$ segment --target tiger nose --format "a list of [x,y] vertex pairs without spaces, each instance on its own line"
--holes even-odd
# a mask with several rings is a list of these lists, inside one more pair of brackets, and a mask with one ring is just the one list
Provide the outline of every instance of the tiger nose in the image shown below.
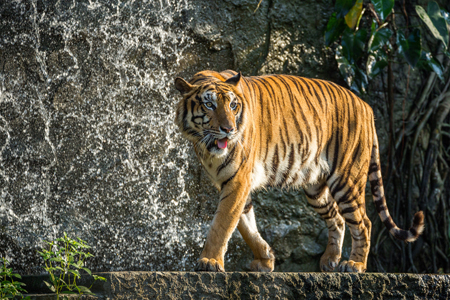
[[220,126],[220,129],[225,132],[228,133],[234,130],[233,129],[232,127],[224,126]]

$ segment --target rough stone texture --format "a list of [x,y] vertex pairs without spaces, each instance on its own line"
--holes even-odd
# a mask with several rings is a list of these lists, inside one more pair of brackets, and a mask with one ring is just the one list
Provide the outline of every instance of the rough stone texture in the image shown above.
[[[114,272],[101,274],[109,281],[94,286],[92,290],[97,294],[98,299],[243,299],[448,299],[450,295],[450,275],[385,274],[368,273],[364,274],[318,273],[201,273],[176,272]],[[34,293],[46,291],[42,283],[42,277],[34,276],[29,276],[24,279],[30,291]],[[47,295],[38,296],[33,294],[33,299],[49,299]]]
[[[178,97],[172,86],[175,76],[189,77],[203,69],[239,69],[246,75],[269,73],[287,73],[337,80],[336,65],[331,50],[324,48],[322,35],[332,6],[331,0],[315,1],[264,0],[256,11],[257,0],[213,1],[86,1],[19,0],[0,2],[0,255],[6,256],[14,270],[23,274],[37,274],[43,272],[37,249],[45,245],[43,241],[61,236],[63,232],[86,240],[96,257],[87,263],[89,268],[99,271],[136,270],[191,270],[201,250],[208,227],[216,207],[217,193],[206,178],[190,147],[173,125],[174,110]],[[306,204],[299,191],[282,192],[275,190],[254,195],[259,228],[277,252],[277,270],[316,271],[326,242],[326,231],[323,221]],[[237,233],[230,243],[226,266],[227,270],[245,270],[253,255]]]

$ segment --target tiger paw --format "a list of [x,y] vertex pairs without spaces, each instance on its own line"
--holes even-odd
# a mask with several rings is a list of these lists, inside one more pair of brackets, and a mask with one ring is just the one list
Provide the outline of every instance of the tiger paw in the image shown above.
[[348,260],[350,261],[343,261],[339,266],[338,271],[341,272],[354,272],[361,273],[366,271],[366,269],[365,265],[361,262],[356,262],[352,260]]
[[320,267],[322,272],[331,272],[338,266],[340,258],[340,255],[330,255],[325,252],[322,256],[320,260]]
[[210,259],[206,258],[203,258],[198,260],[197,264],[194,270],[198,272],[198,271],[203,272],[201,271],[212,272],[225,272],[223,264],[222,264],[218,261],[212,258]]
[[251,271],[258,272],[272,272],[274,269],[275,259],[254,259],[250,265],[250,267]]

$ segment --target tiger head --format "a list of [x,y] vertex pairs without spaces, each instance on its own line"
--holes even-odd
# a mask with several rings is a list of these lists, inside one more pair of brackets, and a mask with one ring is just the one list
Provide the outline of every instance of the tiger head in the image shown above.
[[188,140],[192,141],[197,151],[201,154],[207,151],[212,155],[218,157],[226,155],[231,147],[238,142],[242,132],[243,114],[243,97],[239,89],[239,83],[241,79],[241,73],[224,81],[222,81],[214,77],[203,77],[202,80],[193,80],[193,85],[179,77],[175,79],[175,87],[182,94],[183,98],[179,103],[177,109],[175,122]]

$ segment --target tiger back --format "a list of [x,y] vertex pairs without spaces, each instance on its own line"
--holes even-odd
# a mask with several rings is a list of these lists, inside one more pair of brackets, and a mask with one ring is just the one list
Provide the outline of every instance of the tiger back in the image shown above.
[[[244,77],[239,73],[230,70],[219,73],[212,71],[200,71],[189,82],[177,77],[174,85],[183,96],[177,106],[175,122],[185,137],[192,142],[196,153],[210,179],[220,192],[219,205],[208,233],[207,239],[196,268],[200,271],[224,271],[224,258],[228,241],[236,227],[253,252],[254,259],[250,266],[253,271],[273,271],[275,259],[274,252],[258,233],[250,192],[267,186],[286,187],[303,187],[309,203],[324,219],[329,230],[328,245],[320,261],[321,271],[333,271],[336,267],[343,272],[365,272],[370,245],[371,222],[367,216],[365,208],[365,187],[369,176],[375,206],[382,221],[394,237],[409,242],[414,241],[421,234],[424,224],[423,212],[415,213],[412,227],[408,230],[399,229],[390,216],[386,203],[380,169],[379,150],[372,108],[349,91],[331,82],[288,75],[272,75],[252,77]],[[352,238],[352,248],[349,260],[340,262],[346,223],[349,227]]]

